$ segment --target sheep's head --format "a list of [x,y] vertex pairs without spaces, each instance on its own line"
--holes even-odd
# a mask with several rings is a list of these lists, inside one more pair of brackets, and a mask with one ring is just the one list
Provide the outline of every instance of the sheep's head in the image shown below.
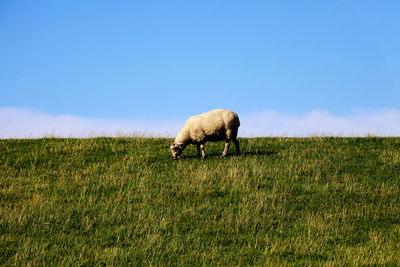
[[179,145],[175,143],[173,143],[170,148],[171,150],[172,157],[175,161],[175,159],[179,159],[182,152],[184,148],[182,145]]

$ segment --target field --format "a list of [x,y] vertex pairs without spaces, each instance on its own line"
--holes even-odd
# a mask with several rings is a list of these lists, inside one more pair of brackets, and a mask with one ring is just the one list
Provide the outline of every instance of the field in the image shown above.
[[185,151],[181,160],[173,161],[169,152],[170,138],[119,138],[0,140],[0,265],[7,265],[208,265],[349,265],[400,265],[400,138],[348,138],[313,137],[309,138],[240,138],[242,154],[238,156],[232,155],[233,145],[227,158],[219,158],[224,143],[206,143],[207,159],[195,158],[196,149],[193,145]]

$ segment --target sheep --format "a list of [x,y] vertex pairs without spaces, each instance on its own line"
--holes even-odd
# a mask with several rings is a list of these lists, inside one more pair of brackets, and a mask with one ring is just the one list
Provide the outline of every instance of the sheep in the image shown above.
[[226,157],[231,141],[235,144],[236,154],[240,154],[239,143],[237,139],[238,128],[240,125],[239,117],[235,112],[223,109],[217,109],[191,117],[186,122],[181,130],[176,137],[174,142],[170,147],[173,159],[179,159],[182,152],[189,144],[197,144],[197,156],[200,156],[200,149],[201,151],[201,158],[204,159],[206,155],[204,150],[206,141],[211,141],[213,142],[225,140],[225,147],[221,156],[222,157]]

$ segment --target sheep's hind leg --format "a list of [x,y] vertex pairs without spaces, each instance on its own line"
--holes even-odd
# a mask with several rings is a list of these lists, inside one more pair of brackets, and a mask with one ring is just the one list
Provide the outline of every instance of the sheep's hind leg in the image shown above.
[[225,143],[225,147],[223,152],[221,156],[221,157],[225,157],[227,155],[230,145],[230,140],[226,140]]
[[236,150],[236,154],[239,155],[240,153],[239,143],[237,139],[236,138],[232,140],[235,146]]
[[237,129],[233,130],[234,129],[228,129],[226,135],[226,139],[229,140],[233,141],[234,144],[236,149],[236,153],[237,155],[240,154],[239,143],[237,139]]

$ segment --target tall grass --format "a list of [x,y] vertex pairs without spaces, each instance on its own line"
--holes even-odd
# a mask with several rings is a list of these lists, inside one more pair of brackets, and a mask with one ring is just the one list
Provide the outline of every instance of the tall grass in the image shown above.
[[219,158],[223,148],[223,143],[207,143],[206,151],[208,158],[204,160],[195,157],[196,147],[188,147],[180,161],[173,161],[169,153],[171,139],[155,138],[101,138],[77,139],[0,140],[0,264],[11,265],[230,265],[322,264],[331,265],[400,265],[400,138],[314,138],[258,138],[240,139],[242,155]]

